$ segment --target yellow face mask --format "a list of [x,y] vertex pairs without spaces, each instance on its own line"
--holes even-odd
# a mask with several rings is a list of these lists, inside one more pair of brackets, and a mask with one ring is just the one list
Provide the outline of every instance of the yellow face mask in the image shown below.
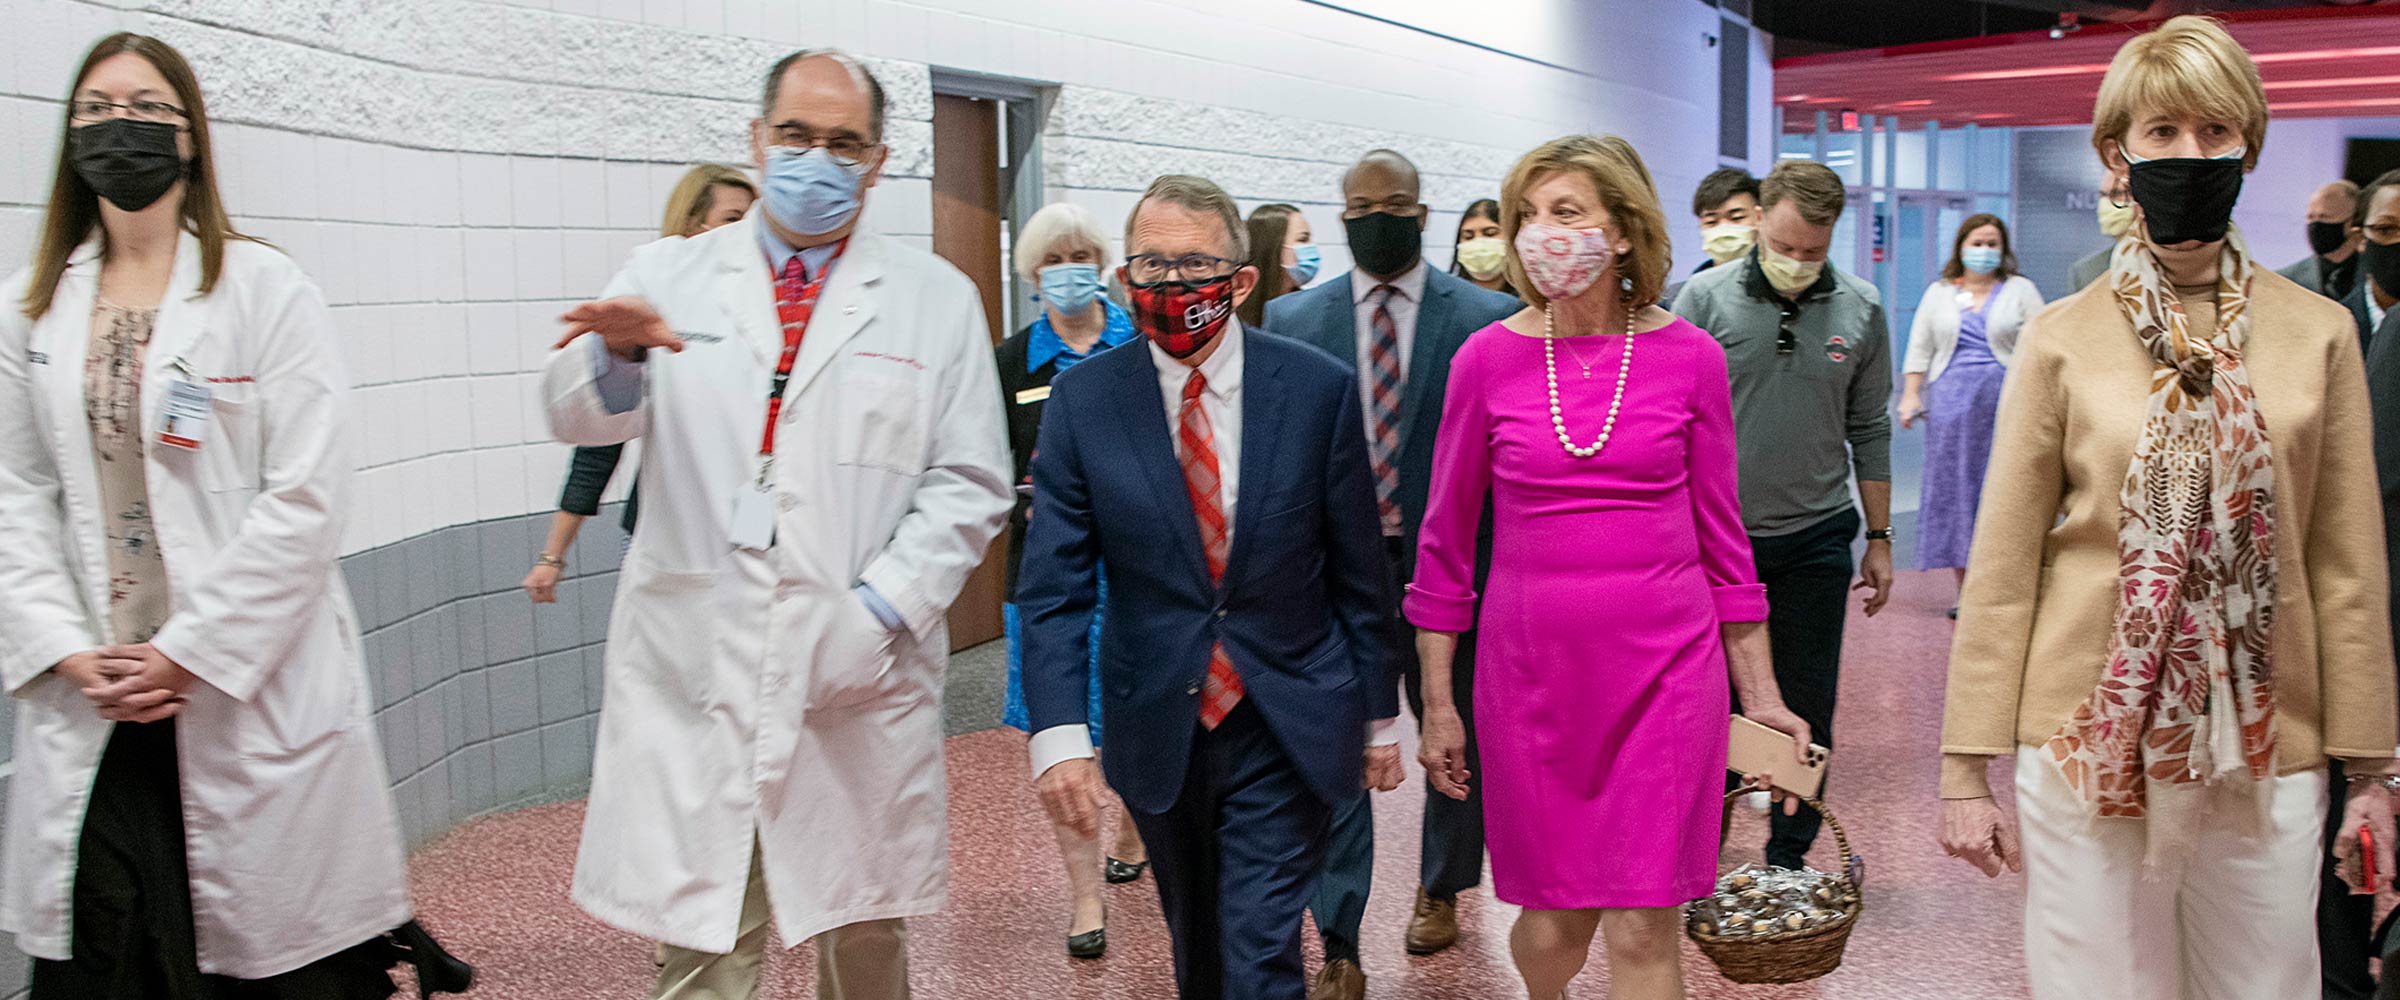
[[1780,254],[1761,244],[1759,248],[1760,266],[1770,285],[1786,296],[1795,295],[1816,283],[1826,264],[1822,261],[1803,262]]
[[1500,274],[1505,264],[1506,243],[1494,236],[1466,240],[1457,244],[1457,260],[1474,279],[1488,281]]
[[2120,238],[2130,229],[2134,216],[2134,207],[2129,198],[2121,205],[2104,195],[2098,201],[2096,212],[2100,229],[2104,234],[2112,239]]
[[1716,264],[1724,264],[1747,254],[1755,241],[1755,227],[1735,224],[1723,224],[1703,230],[1703,249]]

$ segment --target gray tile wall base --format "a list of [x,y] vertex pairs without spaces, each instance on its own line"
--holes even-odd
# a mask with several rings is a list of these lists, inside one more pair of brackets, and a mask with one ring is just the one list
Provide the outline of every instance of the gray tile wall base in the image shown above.
[[518,587],[548,530],[549,512],[446,528],[343,559],[360,614],[378,697],[376,717],[405,840],[413,850],[475,816],[581,796],[588,786],[600,698],[597,673],[623,540],[614,505],[586,521],[558,590],[558,604],[535,606]]

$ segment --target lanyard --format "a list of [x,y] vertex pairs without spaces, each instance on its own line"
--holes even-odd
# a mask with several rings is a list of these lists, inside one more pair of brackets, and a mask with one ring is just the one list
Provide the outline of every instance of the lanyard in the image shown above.
[[817,301],[835,264],[846,247],[846,238],[818,271],[816,278],[801,283],[796,294],[787,299],[784,293],[785,281],[779,277],[777,283],[777,308],[784,345],[774,372],[766,402],[766,415],[759,455],[768,462],[772,460],[783,397],[796,361],[797,354]]

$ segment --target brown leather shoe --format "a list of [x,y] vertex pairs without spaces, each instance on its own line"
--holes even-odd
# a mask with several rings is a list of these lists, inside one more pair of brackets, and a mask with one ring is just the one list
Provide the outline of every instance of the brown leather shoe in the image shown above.
[[1346,959],[1326,962],[1308,990],[1307,1000],[1365,1000],[1366,976],[1359,965]]
[[1430,898],[1421,886],[1417,892],[1414,910],[1405,934],[1405,949],[1411,955],[1430,955],[1447,949],[1457,942],[1458,934],[1455,901]]

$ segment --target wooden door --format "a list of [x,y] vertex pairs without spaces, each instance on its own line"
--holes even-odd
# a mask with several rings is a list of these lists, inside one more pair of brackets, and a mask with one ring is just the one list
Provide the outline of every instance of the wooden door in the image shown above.
[[[998,104],[992,101],[937,93],[934,98],[934,176],[932,180],[932,244],[935,251],[971,278],[980,290],[993,344],[1001,339],[1003,276]],[[988,559],[970,578],[948,614],[952,651],[1003,637],[1002,606],[1004,600],[1006,532],[993,541]],[[994,409],[989,419],[1002,421],[1003,413]]]

